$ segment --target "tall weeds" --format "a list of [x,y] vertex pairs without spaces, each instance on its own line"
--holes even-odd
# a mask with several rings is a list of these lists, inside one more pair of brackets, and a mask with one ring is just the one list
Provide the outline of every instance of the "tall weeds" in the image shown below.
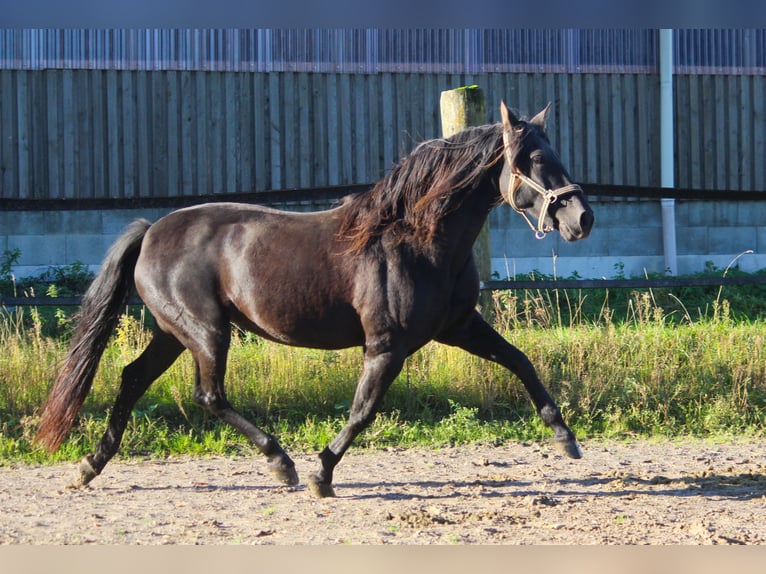
[[[592,292],[528,290],[493,293],[495,323],[506,338],[528,355],[568,421],[580,436],[721,435],[736,433],[763,434],[766,409],[766,331],[763,319],[733,318],[728,301],[717,294],[703,313],[687,311],[679,300],[650,291],[629,293],[618,310],[611,305],[609,292],[596,302]],[[432,343],[411,356],[387,396],[379,419],[359,441],[375,444],[435,443],[454,440],[499,440],[546,436],[520,383],[506,370],[450,347]],[[290,445],[316,448],[331,438],[343,425],[362,363],[360,350],[322,351],[279,346],[235,330],[229,357],[226,389],[233,405]],[[28,311],[0,312],[0,462],[24,457],[42,460],[29,446],[37,413],[66,349],[66,341],[44,336],[38,313]],[[194,368],[187,352],[156,382],[139,402],[122,452],[198,452],[206,449],[247,448],[241,439],[207,415],[192,400]],[[137,356],[150,337],[142,312],[123,316],[106,351],[78,425],[65,443],[61,456],[70,457],[93,448],[103,431],[105,416],[115,398],[122,368]]]

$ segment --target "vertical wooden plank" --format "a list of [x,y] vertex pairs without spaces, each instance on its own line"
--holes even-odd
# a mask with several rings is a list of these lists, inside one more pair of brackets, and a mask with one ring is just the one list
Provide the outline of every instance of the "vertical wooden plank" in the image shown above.
[[600,133],[601,129],[599,122],[599,107],[595,76],[592,74],[586,74],[584,78],[584,107],[583,111],[585,121],[584,128],[583,140],[585,152],[585,161],[586,177],[588,182],[599,182],[600,176],[600,167],[603,160],[599,155],[599,143],[604,139],[608,139],[608,134]]
[[661,153],[660,146],[655,144],[654,133],[661,124],[660,115],[661,99],[658,76],[654,75],[652,79],[647,78],[648,82],[647,92],[648,98],[649,124],[652,135],[652,141],[649,149],[650,157],[648,162],[649,184],[657,186],[661,184]]
[[589,182],[586,161],[585,162],[586,150],[584,143],[585,141],[585,130],[586,120],[583,102],[583,75],[579,74],[574,74],[569,77],[569,82],[571,98],[572,118],[571,132],[572,144],[572,154],[570,164],[570,169],[576,174],[575,178],[582,182]]
[[299,123],[298,116],[299,110],[297,109],[303,105],[300,100],[299,89],[296,83],[296,74],[287,71],[283,76],[283,82],[278,103],[282,120],[281,126],[283,137],[281,141],[281,146],[283,155],[282,170],[282,182],[286,189],[293,189],[299,187],[300,177],[300,157],[299,152],[300,140],[304,135],[302,127]]
[[369,76],[358,74],[352,77],[350,82],[354,108],[352,139],[352,152],[354,160],[352,170],[352,181],[356,183],[368,181],[376,181],[378,177],[372,177],[370,173],[370,165],[368,153],[372,144],[369,129],[371,125],[365,86]]
[[381,120],[377,125],[381,128],[382,134],[382,151],[380,160],[383,168],[387,170],[397,159],[396,153],[397,141],[395,130],[395,89],[391,73],[384,73],[381,77],[381,95],[380,99],[381,111]]
[[728,109],[728,127],[726,137],[728,141],[728,161],[727,165],[728,179],[727,189],[747,189],[748,167],[746,157],[752,148],[749,142],[749,127],[741,126],[739,121],[748,98],[748,87],[745,76],[730,75],[725,77],[729,95],[726,105]]
[[715,155],[716,160],[715,181],[715,189],[726,189],[727,182],[726,175],[726,168],[728,159],[728,155],[727,151],[729,143],[726,136],[727,132],[726,128],[727,120],[727,109],[729,104],[728,100],[725,80],[725,76],[718,75],[714,77],[715,91],[715,137],[714,141],[716,150]]
[[545,78],[547,75],[536,73],[530,74],[530,93],[529,98],[530,102],[530,106],[527,113],[530,118],[543,109],[550,99],[548,95],[545,92]]
[[598,162],[597,175],[599,183],[614,183],[615,159],[613,155],[613,145],[614,133],[612,123],[614,119],[611,97],[609,93],[609,76],[602,74],[594,75],[597,105],[596,116],[598,118],[596,140],[598,140]]
[[385,153],[383,145],[384,139],[384,126],[381,119],[381,75],[362,76],[362,87],[361,91],[365,107],[365,118],[362,123],[362,141],[367,143],[366,151],[362,145],[362,150],[367,152],[365,160],[365,170],[362,175],[362,181],[379,181],[391,166],[385,162]]
[[209,166],[211,173],[211,192],[216,195],[226,191],[226,184],[225,175],[227,162],[225,140],[225,108],[226,104],[224,72],[214,72],[208,75],[210,92],[208,101],[210,111],[208,119],[209,123]]
[[62,70],[63,94],[62,116],[63,124],[63,140],[62,144],[63,154],[63,187],[64,197],[69,198],[76,198],[76,176],[75,172],[76,152],[76,125],[77,119],[75,109],[75,100],[73,84],[73,70]]
[[[146,79],[146,96],[150,106],[147,117],[149,123],[146,129],[146,144],[141,137],[137,143],[137,157],[142,159],[136,163],[140,182],[146,173],[149,188],[139,185],[137,192],[140,196],[164,197],[177,194],[177,188],[171,189],[169,183],[169,173],[176,170],[173,163],[177,148],[172,150],[173,158],[169,147],[170,127],[169,109],[170,97],[169,86],[170,78],[167,71],[152,71],[141,73]],[[148,151],[143,149],[145,145],[150,146]]]
[[270,139],[271,131],[269,115],[272,104],[270,99],[267,75],[262,73],[254,73],[252,79],[253,137],[253,190],[262,191],[270,189]]
[[434,88],[433,77],[431,74],[422,74],[422,87],[420,95],[420,104],[422,108],[421,121],[421,129],[422,133],[416,135],[416,139],[422,141],[436,137],[436,119],[433,113],[433,108],[434,104],[433,95]]
[[282,73],[273,73],[268,75],[269,101],[270,141],[270,189],[281,189],[284,182],[282,175],[282,166],[284,162],[282,143],[283,123],[282,105],[280,85]]
[[107,140],[108,166],[107,176],[109,197],[120,197],[122,193],[122,174],[123,164],[121,160],[121,145],[123,125],[121,121],[122,94],[119,88],[119,81],[118,72],[110,69],[106,74],[106,86],[107,122],[108,136]]
[[18,197],[25,199],[31,197],[30,180],[31,171],[30,160],[30,131],[33,111],[29,89],[29,73],[21,70],[17,72],[16,97],[18,114],[17,129],[17,158],[16,169],[18,173]]
[[86,70],[76,70],[73,75],[77,124],[76,129],[77,133],[76,138],[78,151],[76,169],[76,179],[77,197],[84,198],[93,196],[93,158],[95,146],[93,138],[93,119],[94,113],[93,96],[91,88],[91,78],[94,74]]
[[651,94],[649,93],[657,79],[657,75],[640,75],[637,79],[637,114],[638,136],[637,141],[638,151],[637,156],[639,164],[642,168],[639,173],[639,185],[648,186],[660,182],[653,182],[652,173],[649,165],[652,160],[651,150],[653,146],[658,146],[656,137],[658,126],[653,124],[653,119],[650,107]]
[[754,190],[754,163],[753,159],[754,141],[754,120],[752,95],[753,89],[753,76],[743,76],[739,76],[741,104],[737,110],[737,120],[738,128],[741,134],[740,167],[741,176],[739,189],[748,190]]
[[[572,128],[574,112],[571,99],[571,92],[568,82],[568,76],[564,74],[555,74],[555,87],[552,95],[556,112],[555,117],[555,131],[557,135],[557,139],[556,148],[560,155],[563,164],[570,172],[573,160],[573,145]],[[575,181],[579,181],[580,174],[572,171],[571,174]]]
[[[29,75],[30,102],[32,115],[30,117],[30,166],[29,175],[30,197],[38,199],[47,199],[47,170],[46,143],[47,139],[45,114],[46,104],[46,97],[42,73],[36,72]],[[0,157],[0,166],[3,161]]]
[[352,164],[354,142],[352,137],[353,121],[353,116],[356,112],[351,91],[351,78],[349,74],[343,73],[338,76],[338,104],[335,111],[339,125],[338,158],[338,179],[336,184],[348,185],[354,183]]
[[702,97],[700,89],[701,84],[699,76],[687,75],[682,77],[688,93],[688,115],[689,133],[687,143],[688,150],[689,187],[696,189],[701,189],[704,182],[704,152],[705,146],[702,127],[703,121]]
[[[338,137],[337,131],[330,132],[330,125],[328,93],[332,89],[334,96],[333,104],[337,98],[335,90],[329,86],[334,85],[334,76],[326,73],[308,75],[311,82],[310,87],[311,113],[306,121],[312,126],[311,142],[312,146],[309,165],[310,171],[307,187],[323,187],[328,185],[329,173],[329,162],[330,148],[337,145]],[[335,131],[337,127],[337,120],[332,127]],[[337,165],[337,154],[335,154],[336,160]],[[337,173],[337,169],[333,170]]]
[[123,136],[120,142],[121,156],[123,167],[123,176],[122,187],[119,191],[119,197],[140,197],[143,191],[144,196],[151,196],[151,163],[150,158],[154,158],[151,146],[152,121],[150,108],[151,104],[150,88],[146,72],[120,71],[122,98],[121,120],[123,127]]
[[254,133],[254,100],[252,74],[244,73],[237,73],[238,113],[238,128],[239,132],[238,149],[238,191],[247,192],[254,191],[254,144],[255,140]]
[[201,195],[213,193],[213,188],[210,170],[212,129],[210,119],[210,99],[208,85],[208,79],[211,74],[198,72],[194,77],[196,88],[196,161],[195,169],[197,185],[196,194]]
[[[766,156],[766,77],[762,76],[754,76],[752,79],[753,85],[752,108],[753,136],[753,147],[751,151],[754,159],[753,189],[766,189],[766,161],[762,161]],[[744,121],[749,121],[746,117]]]
[[136,190],[134,194],[138,197],[151,197],[154,186],[152,181],[154,169],[159,169],[162,162],[162,147],[158,141],[156,146],[155,141],[161,131],[159,124],[159,114],[153,109],[156,98],[153,92],[158,89],[154,84],[153,78],[149,76],[149,72],[135,72],[134,80],[136,97],[135,116],[135,135],[134,140],[125,142],[126,147],[135,149],[136,176],[135,181]]
[[624,163],[625,159],[624,142],[624,116],[625,112],[622,93],[621,75],[617,74],[604,75],[605,85],[609,98],[610,117],[609,126],[611,142],[611,148],[610,152],[611,158],[609,163],[610,171],[610,177],[606,180],[616,185],[625,185]]
[[198,117],[197,110],[196,84],[193,77],[195,73],[183,70],[180,75],[181,138],[179,144],[181,166],[180,170],[181,186],[180,194],[187,196],[197,194],[195,171],[196,144],[197,146],[196,133]]
[[323,176],[317,178],[317,185],[338,185],[341,180],[341,150],[345,140],[339,113],[339,105],[344,96],[342,91],[340,74],[323,74],[324,87],[317,90],[321,96],[320,101],[327,119],[322,133],[315,138],[315,148],[324,152],[324,161],[320,163],[318,171]]
[[688,169],[690,164],[689,160],[690,156],[689,135],[689,116],[688,112],[690,103],[689,98],[688,85],[681,76],[676,75],[673,80],[674,102],[674,116],[675,138],[674,151],[676,160],[675,163],[675,185],[678,187],[689,187],[690,174]]
[[106,167],[108,163],[108,135],[105,100],[106,92],[105,72],[97,71],[90,76],[91,84],[90,84],[92,108],[93,168],[93,190],[92,197],[108,197],[108,184]]
[[3,163],[2,178],[2,197],[13,198],[18,198],[18,172],[16,168],[18,164],[17,153],[18,123],[16,82],[17,70],[0,70],[0,124],[2,124],[2,141],[0,141],[0,157]]
[[396,144],[394,161],[398,161],[409,153],[414,147],[416,138],[419,141],[415,124],[415,119],[421,112],[417,95],[421,89],[418,84],[418,78],[416,74],[398,74],[394,79],[396,130],[395,134]]
[[510,93],[507,87],[506,74],[488,74],[487,89],[487,101],[488,123],[497,123],[499,120],[499,110],[500,102],[504,100],[507,105],[513,107],[513,101]]
[[[5,144],[8,139],[6,135],[7,128],[6,120],[8,103],[6,95],[6,89],[7,79],[9,75],[9,70],[0,69],[0,165],[5,165],[10,162]],[[0,175],[0,198],[4,198],[8,199],[12,198],[11,191],[6,184],[5,179],[5,169]]]
[[555,74],[542,74],[540,81],[540,93],[538,103],[539,110],[550,102],[552,106],[551,112],[549,116],[548,131],[548,136],[551,141],[554,148],[558,150],[561,139],[559,131],[560,125],[558,118],[561,111],[558,100],[557,85],[557,79]]
[[620,96],[618,104],[623,116],[622,133],[617,136],[621,139],[622,150],[620,159],[623,171],[623,185],[638,185],[638,176],[636,156],[637,152],[636,130],[635,75],[625,74],[620,77]]
[[229,193],[241,191],[239,172],[241,161],[240,131],[239,126],[241,121],[240,100],[236,72],[224,72],[224,82],[223,87],[225,94],[223,116],[224,124],[223,128],[224,144],[222,151],[224,156],[221,163],[225,170],[223,187],[222,191]]
[[164,189],[157,190],[161,195],[179,196],[183,194],[182,181],[181,123],[180,80],[180,73],[176,71],[166,71],[158,73],[163,81],[166,97],[166,114],[164,123],[166,128],[167,153],[166,172],[164,184]]
[[300,134],[297,140],[297,157],[296,168],[299,178],[296,183],[296,187],[311,187],[312,175],[313,119],[314,114],[311,84],[311,77],[307,72],[298,73],[296,78],[298,95],[295,133]]
[[702,188],[715,189],[715,164],[716,160],[715,137],[715,86],[711,75],[702,76],[702,115],[700,119],[702,123],[702,130],[701,134],[704,147],[703,156],[703,181],[700,183]]

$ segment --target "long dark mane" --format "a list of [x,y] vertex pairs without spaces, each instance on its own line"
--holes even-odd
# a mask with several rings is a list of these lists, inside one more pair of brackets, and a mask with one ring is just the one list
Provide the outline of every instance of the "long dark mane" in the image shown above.
[[445,215],[458,208],[467,194],[478,186],[488,171],[502,156],[502,127],[499,123],[464,130],[446,139],[432,139],[420,144],[369,191],[349,199],[347,212],[340,228],[340,235],[352,241],[351,251],[361,251],[375,238],[391,231],[398,242],[406,240],[428,246],[432,241],[439,222]]

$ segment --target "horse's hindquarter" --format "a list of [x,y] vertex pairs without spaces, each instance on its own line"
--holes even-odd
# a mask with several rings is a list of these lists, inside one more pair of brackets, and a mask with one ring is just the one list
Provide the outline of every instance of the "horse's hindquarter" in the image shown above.
[[215,308],[222,317],[262,336],[290,345],[330,348],[338,348],[359,345],[364,341],[358,317],[350,304],[348,262],[336,240],[336,219],[332,211],[313,213],[294,213],[238,204],[212,204],[172,213],[150,229],[137,269],[136,280],[139,293],[177,314],[215,314]]

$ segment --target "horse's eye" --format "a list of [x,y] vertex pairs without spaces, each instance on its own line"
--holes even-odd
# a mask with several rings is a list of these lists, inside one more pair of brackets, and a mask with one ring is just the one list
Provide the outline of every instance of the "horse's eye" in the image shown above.
[[531,158],[533,162],[537,165],[540,165],[544,163],[544,158],[543,154],[533,154]]

